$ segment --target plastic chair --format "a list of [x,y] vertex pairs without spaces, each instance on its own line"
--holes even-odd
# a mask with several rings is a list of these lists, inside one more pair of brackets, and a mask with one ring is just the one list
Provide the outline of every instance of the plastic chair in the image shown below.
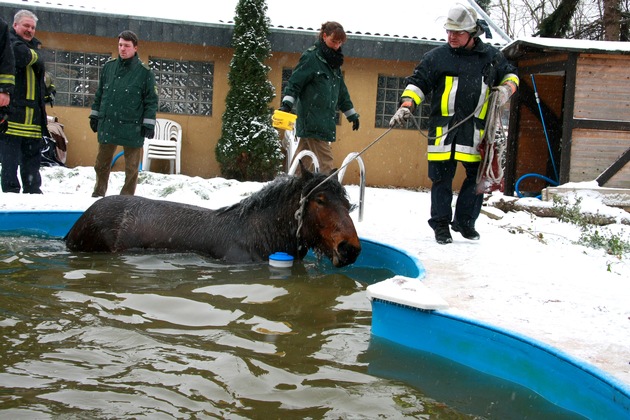
[[170,160],[170,173],[181,174],[181,155],[182,133],[181,125],[176,122],[171,120],[158,118],[156,121],[154,139],[149,139],[145,138],[144,145],[144,150],[142,166],[143,170],[150,171],[150,164],[152,159]]

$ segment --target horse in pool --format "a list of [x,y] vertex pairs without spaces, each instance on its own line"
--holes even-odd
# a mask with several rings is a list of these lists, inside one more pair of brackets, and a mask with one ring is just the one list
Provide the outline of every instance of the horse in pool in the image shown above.
[[280,176],[257,192],[235,204],[216,210],[180,203],[126,195],[107,196],[95,202],[77,220],[64,239],[69,250],[80,252],[117,252],[144,249],[197,252],[230,263],[249,263],[266,261],[273,252],[286,252],[298,260],[304,258],[309,249],[330,259],[334,266],[341,267],[354,263],[361,251],[361,245],[350,214],[352,207],[343,186],[335,178],[302,169],[302,176]]

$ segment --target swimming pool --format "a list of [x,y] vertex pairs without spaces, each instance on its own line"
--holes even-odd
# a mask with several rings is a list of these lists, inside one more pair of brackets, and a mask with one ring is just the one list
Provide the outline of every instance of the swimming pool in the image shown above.
[[[422,367],[413,365],[428,357],[437,356],[445,363],[460,366],[452,372],[468,369],[492,380],[506,381],[520,386],[566,410],[588,418],[621,418],[630,416],[630,390],[605,373],[551,347],[511,332],[449,313],[446,303],[423,287],[421,280],[425,273],[421,262],[403,250],[378,242],[362,239],[363,251],[354,266],[345,270],[329,269],[353,277],[369,276],[371,270],[384,270],[396,275],[383,281],[377,279],[366,288],[371,304],[371,344],[365,357],[369,364],[368,372],[379,377],[396,378],[419,387],[425,387],[426,378],[415,370],[440,364],[434,358]],[[0,213],[0,230],[38,236],[62,237],[82,212],[78,211],[13,211]],[[442,398],[450,403],[449,398],[457,403],[457,397],[453,395],[455,387],[445,387]],[[479,387],[479,378],[471,380],[470,387]],[[487,387],[499,389],[504,385],[493,383]],[[396,358],[391,354],[398,351]]]

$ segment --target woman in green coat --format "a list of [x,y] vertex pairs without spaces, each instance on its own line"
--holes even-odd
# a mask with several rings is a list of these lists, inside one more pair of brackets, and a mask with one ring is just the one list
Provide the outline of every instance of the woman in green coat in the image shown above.
[[[303,53],[289,80],[285,89],[280,110],[288,112],[295,106],[297,111],[296,134],[300,139],[295,155],[304,150],[312,151],[318,159],[320,172],[329,173],[333,168],[333,157],[330,143],[336,141],[336,114],[339,109],[353,126],[353,130],[359,130],[359,115],[354,109],[341,69],[344,58],[340,48],[347,38],[343,28],[338,22],[325,22],[321,27],[317,41]],[[303,161],[306,167],[311,168],[311,158],[305,157]]]

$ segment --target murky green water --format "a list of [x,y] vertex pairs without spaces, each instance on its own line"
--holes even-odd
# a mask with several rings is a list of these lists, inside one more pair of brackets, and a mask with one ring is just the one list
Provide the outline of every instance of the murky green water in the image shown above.
[[[0,237],[0,418],[316,418],[477,418],[464,405],[447,405],[431,396],[431,390],[372,371],[390,357],[389,363],[410,363],[399,353],[391,353],[381,344],[370,346],[371,309],[362,279],[381,280],[391,273],[349,269],[333,275],[314,261],[292,267],[290,278],[284,270],[273,271],[266,265],[226,267],[194,254],[152,254],[146,255],[70,254],[61,241],[22,237]],[[493,408],[489,407],[479,414],[492,419]],[[439,377],[427,382],[444,383]],[[426,366],[438,366],[431,361]]]

